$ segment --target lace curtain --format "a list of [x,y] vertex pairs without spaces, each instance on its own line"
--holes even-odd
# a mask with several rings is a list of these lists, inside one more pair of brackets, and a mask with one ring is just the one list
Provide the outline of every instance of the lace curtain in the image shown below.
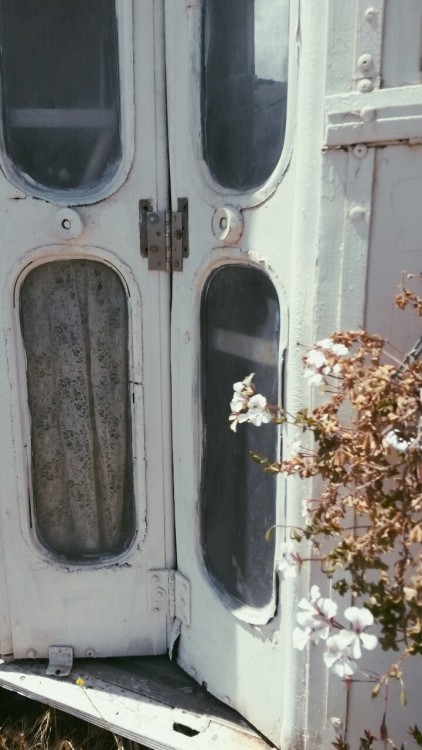
[[134,528],[134,512],[128,384],[128,322],[126,298],[122,283],[114,271],[100,262],[84,260],[68,260],[47,263],[35,269],[27,277],[21,290],[21,324],[27,360],[27,381],[31,426],[33,469],[33,493],[37,531],[43,543],[56,552],[72,559],[117,553],[129,544]]

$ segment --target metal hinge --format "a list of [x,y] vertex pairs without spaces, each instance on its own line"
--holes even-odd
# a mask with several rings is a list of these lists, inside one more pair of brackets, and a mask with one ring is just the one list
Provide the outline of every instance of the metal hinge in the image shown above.
[[191,598],[190,581],[177,571],[166,569],[160,570],[149,570],[147,574],[148,600],[148,608],[150,612],[165,614],[171,617],[178,617],[185,625],[190,626]]
[[73,648],[69,646],[49,646],[49,660],[46,672],[47,675],[53,675],[59,677],[68,676],[72,670],[73,662]]
[[170,272],[178,272],[183,270],[183,259],[189,256],[188,239],[188,200],[184,198],[178,198],[178,212],[168,211],[154,211],[152,201],[148,199],[143,199],[139,201],[141,256],[148,258],[148,270],[158,270]]

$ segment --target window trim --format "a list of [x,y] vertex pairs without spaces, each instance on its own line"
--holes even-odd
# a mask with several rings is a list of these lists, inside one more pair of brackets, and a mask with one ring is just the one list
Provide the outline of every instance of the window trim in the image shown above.
[[[255,262],[250,259],[240,259],[236,252],[226,248],[224,260],[217,249],[204,259],[204,265],[196,278],[194,304],[196,327],[196,382],[200,384],[200,393],[195,406],[197,430],[197,441],[200,448],[197,455],[195,483],[196,487],[195,555],[199,571],[205,583],[224,607],[239,621],[254,625],[265,625],[274,617],[277,609],[278,593],[277,570],[278,550],[281,539],[280,534],[284,529],[275,528],[276,538],[275,542],[273,594],[269,602],[260,609],[244,604],[230,594],[216,578],[207,565],[203,542],[202,520],[201,515],[202,499],[204,415],[203,410],[204,394],[202,372],[201,316],[203,292],[215,272],[227,265],[239,265],[257,269],[265,273],[273,284],[278,297],[280,315],[279,366],[279,402],[282,403],[282,394],[285,388],[284,366],[288,340],[288,310],[287,297],[282,281],[276,272],[264,262]],[[279,525],[284,523],[285,509],[283,501],[285,493],[285,478],[280,475],[277,489],[275,523]]]
[[257,206],[270,196],[281,182],[289,167],[293,155],[294,137],[296,122],[296,104],[297,96],[299,56],[300,46],[298,40],[299,14],[299,0],[290,0],[290,18],[287,85],[287,111],[285,136],[282,152],[275,168],[270,176],[262,185],[246,190],[235,191],[231,188],[220,186],[213,177],[207,164],[204,160],[201,115],[201,78],[200,74],[202,61],[202,16],[205,0],[202,0],[196,28],[191,32],[189,42],[193,51],[191,72],[192,82],[190,101],[190,117],[193,124],[192,133],[197,134],[193,144],[198,175],[203,186],[206,200],[212,205],[234,202],[239,208],[245,208]]
[[109,179],[105,178],[94,187],[84,189],[74,188],[68,190],[52,189],[27,180],[20,174],[6,152],[3,133],[3,128],[0,124],[0,166],[7,180],[24,194],[43,199],[60,206],[88,205],[100,201],[116,192],[124,183],[129,173],[134,155],[134,115],[133,46],[133,19],[132,4],[121,0],[115,0],[118,42],[120,95],[120,117],[122,156],[118,167],[114,175]]
[[[142,303],[137,285],[129,268],[110,253],[95,247],[72,247],[63,252],[63,246],[39,247],[17,265],[10,281],[9,292],[6,296],[7,346],[9,350],[10,381],[17,384],[12,393],[12,410],[15,429],[14,439],[17,483],[18,510],[23,537],[38,557],[47,562],[72,570],[92,570],[114,566],[124,563],[141,547],[146,535],[146,515],[147,511],[145,467],[138,457],[144,455],[145,439],[143,428],[144,408],[142,389],[134,388],[132,384],[141,383],[143,370]],[[134,532],[127,548],[115,555],[96,556],[93,560],[73,560],[50,549],[42,542],[36,528],[32,481],[31,426],[27,395],[26,358],[20,319],[20,291],[25,278],[36,268],[50,262],[75,259],[100,262],[109,267],[117,274],[125,290],[128,312],[128,386],[130,394],[130,408],[134,498]]]

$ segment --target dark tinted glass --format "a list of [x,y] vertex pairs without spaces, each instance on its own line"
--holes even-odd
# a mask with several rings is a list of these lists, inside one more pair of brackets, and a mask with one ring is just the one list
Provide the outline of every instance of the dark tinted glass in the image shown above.
[[35,523],[40,540],[54,552],[76,561],[120,553],[127,548],[134,534],[135,513],[133,488],[128,375],[128,317],[126,297],[121,281],[114,271],[100,262],[81,260],[49,262],[37,268],[26,277],[21,292],[21,323],[27,363],[28,400],[31,418],[31,437]]
[[249,459],[248,451],[253,450],[271,457],[277,457],[277,428],[273,425],[240,425],[236,434],[230,430],[228,419],[234,384],[252,372],[256,373],[254,381],[259,392],[266,396],[269,403],[278,403],[279,306],[274,287],[268,277],[260,270],[235,265],[222,267],[212,276],[205,291],[202,306],[203,342],[202,358],[203,372],[203,409],[205,438],[203,454],[202,501],[201,511],[204,553],[208,569],[227,592],[244,604],[260,608],[270,601],[273,591],[274,546],[265,540],[265,533],[275,521],[276,480]]
[[202,64],[202,130],[204,157],[213,176],[220,185],[237,190],[252,188],[262,184],[268,179],[277,164],[283,148],[286,120],[289,10],[289,0],[205,0],[203,16]]
[[24,180],[52,189],[70,189],[91,188],[115,173],[121,157],[120,126],[120,104],[117,32],[114,0],[0,0],[1,81],[4,149]]

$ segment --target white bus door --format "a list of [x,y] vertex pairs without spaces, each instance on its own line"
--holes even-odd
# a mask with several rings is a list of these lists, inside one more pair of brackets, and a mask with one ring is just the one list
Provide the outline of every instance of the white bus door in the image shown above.
[[[292,141],[288,80],[293,80],[294,66],[289,41],[296,24],[289,0],[256,0],[190,4],[183,0],[108,0],[63,2],[44,0],[42,7],[30,0],[0,0],[2,107],[1,264],[6,332],[1,359],[3,496],[1,511],[4,565],[1,654],[47,658],[51,646],[71,646],[75,657],[163,654],[181,632],[177,659],[184,669],[278,744],[283,721],[289,710],[294,668],[283,673],[292,658],[292,649],[280,632],[289,618],[287,602],[280,616],[275,537],[268,543],[264,534],[276,520],[282,486],[249,461],[248,449],[278,455],[280,436],[274,427],[261,434],[253,427],[236,436],[227,426],[232,384],[255,370],[258,388],[275,404],[280,398],[287,320],[284,285],[290,264],[293,180],[289,165]],[[174,464],[174,502],[170,484]],[[267,45],[271,29],[276,43]]]

